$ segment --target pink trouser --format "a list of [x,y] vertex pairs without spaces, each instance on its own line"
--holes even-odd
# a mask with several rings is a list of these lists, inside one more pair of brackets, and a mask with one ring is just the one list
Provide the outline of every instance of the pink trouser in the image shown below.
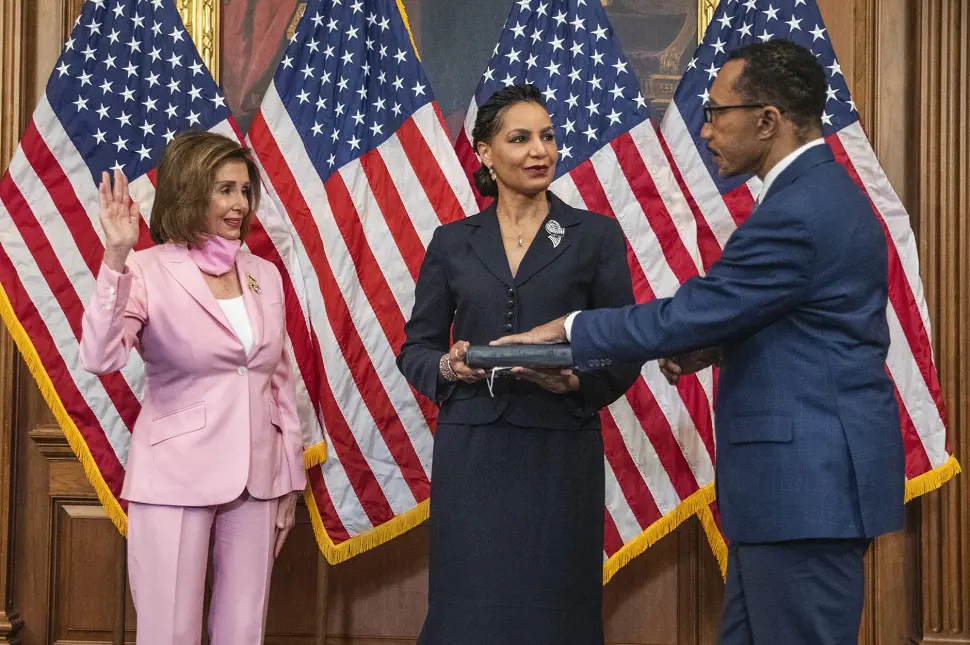
[[210,537],[213,551],[212,597],[209,612],[209,630],[211,645],[261,645],[263,638],[276,534],[275,522],[278,499],[258,500],[245,492],[237,500],[220,506],[186,507],[129,503],[128,522],[128,557],[129,577],[137,619],[136,645],[198,645],[201,641],[204,593]]

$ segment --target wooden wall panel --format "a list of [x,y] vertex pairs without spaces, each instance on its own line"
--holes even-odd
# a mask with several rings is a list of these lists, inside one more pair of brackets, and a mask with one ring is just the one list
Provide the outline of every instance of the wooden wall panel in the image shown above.
[[683,545],[675,534],[660,541],[620,571],[604,589],[604,628],[607,642],[635,645],[662,644],[676,644],[680,642],[679,628],[681,620],[692,620],[694,611],[679,606],[685,599],[678,591],[680,569],[686,564],[686,559],[678,552]]
[[17,467],[17,425],[15,415],[14,395],[20,382],[19,366],[20,360],[13,341],[5,329],[0,329],[0,643],[19,643],[22,620],[16,608],[16,575],[14,571],[15,559],[16,529],[22,516],[18,511],[16,492],[20,479]]
[[419,633],[427,605],[427,572],[428,530],[422,526],[372,551],[330,569],[327,602],[327,636],[343,639],[363,637],[413,642]]
[[314,644],[317,625],[317,591],[318,567],[325,565],[318,553],[308,510],[302,504],[298,507],[297,522],[275,564],[271,581],[270,603],[266,631],[266,645],[277,645]]
[[0,60],[3,64],[0,68],[0,115],[5,126],[0,133],[0,169],[6,168],[17,145],[22,130],[23,117],[24,67],[25,63],[23,47],[25,32],[25,2],[21,0],[9,0],[0,4]]
[[[0,643],[20,643],[23,623],[16,604],[17,589],[15,567],[16,528],[20,519],[16,495],[20,474],[17,468],[17,442],[16,395],[21,381],[19,370],[20,359],[12,339],[5,329],[0,329]],[[0,174],[5,170],[17,146],[25,121],[25,76],[26,0],[4,0],[0,5]]]
[[120,634],[124,628],[124,596],[126,589],[123,551],[124,541],[100,505],[96,503],[60,500],[55,497],[53,506],[51,590],[50,597],[50,638],[55,645],[110,642],[116,632]]
[[[951,428],[950,439],[952,448],[968,467],[970,440],[970,394],[967,383],[970,372],[970,331],[967,323],[970,312],[970,249],[970,131],[967,112],[970,99],[970,0],[925,0],[920,3],[916,22],[919,30],[919,190],[920,202],[919,231],[920,253],[930,317],[934,324],[934,348]],[[922,643],[970,643],[970,511],[970,483],[966,475],[923,500],[922,553]]]
[[[938,362],[958,455],[966,456],[970,410],[965,380],[970,362],[970,336],[965,329],[970,309],[970,228],[967,224],[970,156],[967,140],[969,0],[818,0],[841,64],[879,159],[915,221]],[[6,333],[0,330],[0,523],[0,644],[133,643],[136,621],[124,580],[123,542],[97,507],[96,498]],[[423,620],[427,594],[427,527],[423,527],[337,567],[328,566],[317,552],[305,508],[301,507],[297,526],[274,569],[266,642],[270,645],[413,645]],[[970,556],[967,509],[970,493],[964,477],[909,508],[907,530],[879,539],[867,560],[867,599],[859,642],[873,645],[970,643]],[[712,645],[716,640],[723,586],[699,523],[692,520],[621,571],[603,592],[607,642],[617,645]],[[0,5],[0,171],[5,167],[79,11],[82,0],[1,0]],[[419,20],[419,1],[408,0],[412,17]]]
[[14,395],[20,381],[18,368],[20,360],[13,341],[5,329],[0,329],[0,643],[18,643],[22,620],[16,608],[16,575],[14,571],[15,559],[16,531],[21,515],[18,511],[16,492],[20,479],[17,467],[17,442]]

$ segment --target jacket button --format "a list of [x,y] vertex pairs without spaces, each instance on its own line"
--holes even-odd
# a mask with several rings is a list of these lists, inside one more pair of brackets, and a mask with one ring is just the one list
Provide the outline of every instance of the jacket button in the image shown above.
[[506,318],[510,320],[512,319],[514,315],[513,312],[509,311],[506,315]]
[[508,297],[510,298],[514,298],[515,294],[515,290],[513,289],[509,289],[508,292]]
[[512,324],[506,324],[504,328],[505,328],[505,331],[510,332],[511,332],[513,328]]
[[248,370],[245,366],[239,366],[237,370],[237,373],[242,376],[247,374]]
[[510,309],[514,308],[515,304],[514,300],[509,300],[507,303],[507,307]]

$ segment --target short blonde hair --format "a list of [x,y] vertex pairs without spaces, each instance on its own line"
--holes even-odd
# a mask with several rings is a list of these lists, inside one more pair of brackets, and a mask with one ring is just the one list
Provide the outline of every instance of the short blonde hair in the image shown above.
[[260,197],[260,181],[257,167],[249,157],[249,149],[223,135],[202,131],[183,131],[176,135],[167,146],[157,167],[156,192],[150,220],[150,235],[153,242],[159,244],[170,242],[195,247],[200,245],[207,226],[207,212],[217,169],[227,161],[237,160],[246,163],[250,181],[249,211],[243,218],[240,233],[241,239],[245,239],[252,216],[258,208]]

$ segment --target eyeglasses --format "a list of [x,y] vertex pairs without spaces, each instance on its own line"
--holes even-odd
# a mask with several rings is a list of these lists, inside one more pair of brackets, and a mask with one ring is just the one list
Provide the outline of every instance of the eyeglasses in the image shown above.
[[765,104],[744,104],[740,105],[716,106],[703,106],[705,122],[711,124],[715,113],[735,109],[761,109],[767,107]]

